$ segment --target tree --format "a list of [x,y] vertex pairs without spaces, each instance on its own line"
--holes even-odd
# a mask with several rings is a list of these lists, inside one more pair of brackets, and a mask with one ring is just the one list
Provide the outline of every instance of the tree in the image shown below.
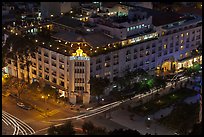
[[48,94],[52,97],[54,97],[54,99],[57,99],[58,94],[56,90],[57,89],[52,88],[49,84],[44,84],[46,85],[42,88],[44,89],[42,90],[44,95],[47,96],[48,96]]
[[51,126],[47,131],[48,135],[74,135],[75,133],[75,131],[73,125],[71,121],[67,121],[66,123],[62,125],[57,127],[55,126]]
[[85,121],[82,126],[83,132],[87,134],[91,134],[92,130],[95,128],[92,122],[90,121],[87,122]]
[[74,135],[75,133],[74,127],[71,121],[67,121],[64,125],[63,124],[59,131],[60,133],[60,135]]
[[[30,58],[31,54],[37,51],[37,44],[32,40],[31,39],[32,36],[30,35],[11,35],[7,38],[5,46],[3,47],[6,55],[6,58],[10,58],[14,59],[17,63],[17,73],[18,71],[18,63],[20,60],[22,67],[26,66],[27,74],[27,81],[30,82],[29,71],[29,67],[30,69],[31,62]],[[9,53],[11,54],[8,54]]]
[[50,127],[47,132],[48,132],[48,135],[58,135],[58,131],[57,127],[56,127],[53,125],[51,126]]
[[106,129],[104,128],[99,127],[95,127],[91,121],[87,121],[89,122],[84,122],[84,124],[82,126],[83,132],[88,135],[106,135],[107,133],[106,134]]
[[125,136],[130,135],[141,135],[137,130],[125,129],[126,130],[122,129],[116,129],[114,130],[109,132],[108,134],[111,135],[127,135]]
[[22,80],[18,80],[17,82],[14,82],[12,86],[16,89],[18,94],[18,95],[19,100],[21,96],[20,95],[27,90],[28,86],[27,88],[27,83]]
[[100,94],[101,96],[104,92],[106,86],[107,87],[109,84],[110,83],[108,79],[106,78],[101,78],[91,77],[90,81],[91,89],[90,87],[91,91],[91,94],[98,97],[98,104],[100,100]]

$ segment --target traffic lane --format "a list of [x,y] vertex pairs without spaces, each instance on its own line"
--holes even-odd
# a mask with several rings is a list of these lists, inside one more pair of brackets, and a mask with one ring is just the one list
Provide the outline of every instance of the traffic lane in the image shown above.
[[41,116],[39,112],[35,110],[26,110],[21,108],[16,105],[16,100],[10,97],[2,97],[2,110],[4,110],[12,115],[13,115],[20,119],[24,121],[29,125],[35,130],[37,130],[43,128],[44,128],[50,125],[50,124],[43,122],[42,121],[46,119],[42,117],[39,116]]

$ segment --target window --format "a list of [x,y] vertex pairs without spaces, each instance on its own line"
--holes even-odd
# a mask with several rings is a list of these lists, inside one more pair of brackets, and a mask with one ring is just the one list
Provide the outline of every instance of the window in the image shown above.
[[186,35],[188,36],[189,34],[187,31]]
[[114,54],[113,57],[114,58],[118,58],[118,54]]
[[53,71],[52,74],[54,76],[56,76],[56,71]]
[[44,62],[48,64],[49,64],[49,60],[47,59],[45,59]]
[[75,78],[75,83],[84,83],[84,78]]
[[56,63],[54,62],[52,62],[52,66],[55,66],[56,68]]
[[32,70],[32,74],[36,75],[36,70]]
[[106,67],[110,67],[110,64],[109,63],[105,63],[104,66]]
[[96,59],[96,64],[101,63],[101,59],[99,58]]
[[96,66],[96,70],[100,70],[101,69],[101,65],[97,65],[99,66]]
[[56,83],[56,78],[53,78],[52,81],[54,83]]
[[126,55],[131,54],[130,50],[127,50],[126,53]]
[[60,83],[61,86],[64,86],[64,82],[62,80]]
[[56,56],[54,55],[52,55],[51,58],[55,60],[56,60]]
[[64,65],[62,64],[60,64],[59,68],[62,69],[64,69]]
[[131,57],[126,57],[126,62],[130,61],[131,59]]
[[45,68],[45,72],[49,73],[49,68]]
[[42,73],[40,71],[39,73],[39,77],[42,77]]
[[84,62],[75,62],[75,66],[84,66]]
[[179,41],[182,43],[180,44],[183,44],[183,40]]
[[49,80],[49,76],[47,75],[45,75],[45,79],[48,80]]
[[137,63],[135,63],[133,67],[133,68],[137,68]]
[[183,50],[184,46],[181,46],[180,49]]
[[8,64],[11,64],[11,60],[8,60]]
[[135,54],[134,57],[134,59],[137,59],[137,54]]
[[182,53],[181,55],[180,53],[180,59],[184,58],[183,57]]
[[109,55],[108,57],[107,55],[105,58],[105,61],[109,61],[110,59]]
[[44,52],[44,56],[47,57],[48,57],[48,53],[46,52]]
[[80,86],[75,86],[75,91],[84,91],[84,87]]
[[185,35],[182,33],[181,36],[182,37]]
[[75,69],[75,73],[84,73],[84,69]]
[[167,47],[167,45],[165,43],[163,47],[165,50]]
[[127,31],[130,31],[129,27],[128,29],[127,27]]

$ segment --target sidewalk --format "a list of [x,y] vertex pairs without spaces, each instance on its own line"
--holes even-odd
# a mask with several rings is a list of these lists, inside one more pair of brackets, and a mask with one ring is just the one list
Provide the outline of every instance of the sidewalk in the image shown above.
[[112,118],[111,120],[119,124],[131,129],[135,130],[135,129],[139,131],[142,134],[151,133],[149,134],[155,135],[155,130],[158,136],[159,135],[174,135],[175,131],[168,129],[167,128],[160,125],[154,121],[152,116],[150,117],[152,122],[152,123],[149,129],[148,129],[145,121],[147,120],[147,117],[143,117],[136,115],[134,115],[133,120],[130,120],[130,117],[131,113],[126,110],[118,110],[111,113]]

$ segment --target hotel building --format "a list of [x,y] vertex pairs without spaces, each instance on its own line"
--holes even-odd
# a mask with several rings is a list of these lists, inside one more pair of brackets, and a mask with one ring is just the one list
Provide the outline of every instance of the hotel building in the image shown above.
[[[202,63],[202,55],[192,56],[192,51],[198,48],[202,43],[202,16],[186,15],[181,16],[175,21],[162,24],[156,26],[152,21],[154,17],[141,9],[130,8],[128,12],[128,16],[113,16],[109,18],[99,17],[101,16],[94,17],[90,16],[88,21],[95,25],[91,26],[74,19],[65,17],[66,21],[63,21],[63,17],[50,23],[50,24],[57,33],[52,37],[67,46],[59,47],[45,47],[42,45],[37,53],[31,57],[32,65],[29,72],[31,79],[45,80],[60,90],[59,91],[64,97],[68,97],[72,104],[83,102],[85,104],[89,103],[90,97],[90,83],[89,85],[90,76],[97,77],[104,77],[108,78],[112,81],[116,77],[122,77],[125,73],[139,69],[143,69],[153,75],[158,71],[164,73],[165,72],[178,71],[182,68],[192,66],[194,62]],[[18,71],[18,78],[26,77],[27,73],[26,69],[20,67],[20,63],[17,64],[9,63],[8,67],[9,74],[17,76],[16,71]],[[73,52],[68,55],[68,46],[71,50],[75,44],[76,53]],[[16,70],[16,65],[18,65],[20,69]]]

